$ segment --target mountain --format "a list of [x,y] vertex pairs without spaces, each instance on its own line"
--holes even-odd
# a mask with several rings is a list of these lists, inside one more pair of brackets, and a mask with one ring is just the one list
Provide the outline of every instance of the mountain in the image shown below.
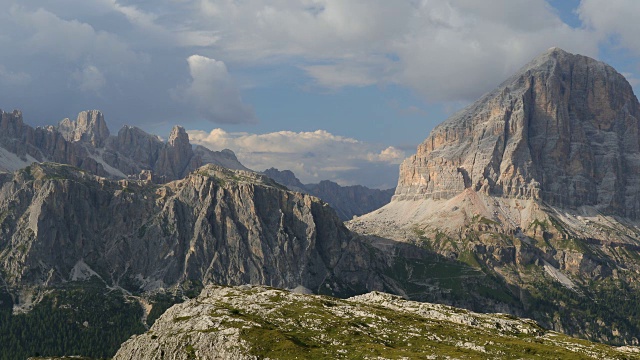
[[206,163],[210,163],[234,169],[247,170],[237,159],[231,150],[213,151],[201,146],[192,147],[184,129],[179,126],[174,127],[166,143],[136,127],[124,126],[115,137],[111,135],[102,113],[96,110],[81,112],[75,121],[64,119],[56,126],[39,127],[33,128],[23,123],[22,114],[18,111],[7,113],[0,110],[0,171],[14,171],[25,167],[34,162],[53,162],[67,164],[87,170],[97,175],[113,178],[127,178],[132,177],[146,179],[158,183],[179,179]]
[[348,227],[358,232],[421,245],[442,255],[465,262],[504,281],[510,292],[525,309],[525,316],[534,318],[547,328],[600,341],[636,344],[640,330],[640,319],[631,303],[640,300],[640,223],[638,218],[640,202],[640,106],[627,80],[611,67],[593,59],[552,48],[534,60],[494,90],[440,124],[401,166],[398,187],[390,204],[351,222]]
[[197,295],[206,284],[230,285],[257,284],[285,288],[296,288],[319,294],[346,297],[375,290],[399,294],[416,300],[442,302],[478,310],[505,311],[521,315],[523,309],[510,299],[509,291],[502,283],[464,263],[446,258],[416,245],[374,237],[364,237],[349,231],[330,206],[313,196],[288,190],[268,177],[247,171],[226,169],[212,164],[205,165],[182,179],[163,184],[154,184],[144,180],[110,180],[73,166],[50,163],[35,163],[13,173],[0,174],[0,341],[0,359],[19,359],[36,355],[81,355],[95,357],[111,357],[122,342],[131,335],[143,332],[170,306]]
[[373,292],[344,300],[328,297],[300,294],[259,286],[223,287],[209,286],[196,298],[171,308],[161,316],[149,331],[125,342],[115,356],[114,360],[171,358],[176,359],[251,359],[272,358],[277,359],[396,358],[411,359],[440,357],[474,359],[552,358],[611,359],[629,359],[640,358],[637,348],[627,347],[615,348],[610,346],[578,340],[555,332],[546,331],[531,320],[522,320],[503,314],[481,314],[441,305],[408,301],[388,294]]
[[[259,284],[284,288],[304,287],[316,293],[338,296],[347,296],[373,290],[388,291],[405,295],[410,291],[432,297],[441,293],[426,282],[430,275],[422,268],[427,261],[431,270],[467,271],[444,259],[439,259],[411,244],[362,237],[349,231],[330,206],[313,196],[291,191],[267,177],[253,172],[228,169],[208,163],[183,179],[160,185],[140,180],[109,180],[71,166],[51,163],[35,163],[11,174],[0,174],[0,280],[13,299],[14,312],[29,308],[40,290],[73,282],[95,279],[109,287],[137,294],[176,287],[188,282],[234,285]],[[422,278],[414,284],[404,276],[407,271],[421,274]],[[482,286],[497,292],[499,286],[485,279]],[[469,293],[464,305],[473,306],[473,294]],[[463,282],[473,291],[476,280]],[[491,306],[480,300],[478,307]],[[442,296],[452,291],[444,289]]]
[[554,207],[576,209],[585,205],[605,214],[638,219],[640,206],[640,107],[631,87],[624,77],[608,65],[583,56],[570,54],[557,48],[552,48],[529,64],[495,90],[435,128],[429,136],[418,148],[417,153],[402,164],[398,189],[395,195],[400,199],[416,198],[449,199],[468,189],[495,197],[540,200]]
[[[0,344],[0,359],[76,354],[95,357],[111,357],[128,336],[144,332],[170,306],[196,296],[205,285],[265,285],[345,298],[373,291],[385,291],[413,300],[446,304],[475,311],[507,313],[536,320],[542,327],[566,334],[618,345],[638,345],[640,329],[640,229],[635,213],[638,103],[625,79],[606,64],[554,48],[532,62],[498,88],[440,125],[402,166],[398,189],[389,205],[344,224],[327,203],[307,194],[291,191],[264,175],[212,165],[200,166],[176,181],[164,182],[197,165],[199,157],[190,155],[187,135],[177,127],[166,143],[135,128],[124,127],[115,138],[104,131],[102,115],[89,113],[56,128],[28,128],[17,113],[3,114],[0,139],[5,163],[24,165],[30,158],[71,164],[37,163],[0,176]],[[145,171],[146,178],[114,176],[117,169],[124,175]],[[541,351],[536,340],[547,341],[536,337],[528,351]],[[279,336],[276,328],[264,326],[271,336]],[[199,346],[184,347],[187,358]],[[211,329],[197,328],[204,337]],[[232,154],[220,152],[229,162]]]
[[377,189],[371,189],[360,185],[350,186],[341,186],[334,182],[328,180],[324,180],[317,184],[302,184],[292,171],[286,170],[281,171],[274,168],[269,168],[262,173],[292,190],[310,194],[317,197],[330,204],[336,211],[339,217],[344,221],[350,220],[355,216],[359,216],[368,213],[381,207],[389,203],[394,193],[394,189],[381,190]]
[[316,291],[335,275],[340,263],[348,258],[344,252],[355,240],[329,206],[306,194],[289,192],[269,178],[246,171],[234,171],[211,164],[200,168],[183,179],[160,186],[150,186],[142,181],[110,181],[70,166],[44,163],[32,165],[13,174],[2,175],[0,179],[0,205],[2,236],[0,244],[0,270],[5,283],[10,290],[43,285],[47,286],[96,275],[110,286],[117,286],[134,291],[167,288],[188,280],[226,284],[258,283],[285,288],[292,288],[301,285]]

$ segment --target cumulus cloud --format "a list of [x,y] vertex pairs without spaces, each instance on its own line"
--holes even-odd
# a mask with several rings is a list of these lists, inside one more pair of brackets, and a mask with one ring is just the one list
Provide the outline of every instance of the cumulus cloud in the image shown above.
[[256,119],[252,108],[243,103],[237,84],[229,74],[224,62],[198,55],[192,55],[187,59],[191,80],[188,85],[176,88],[171,92],[175,99],[193,105],[201,115],[213,122],[223,124],[254,123]]
[[490,3],[465,0],[431,1],[344,0],[270,1],[248,0],[244,2],[200,0],[202,24],[214,24],[222,33],[216,44],[228,57],[237,61],[251,62],[301,58],[308,63],[302,67],[316,83],[329,88],[394,83],[415,89],[429,101],[453,101],[474,99],[499,83],[531,59],[551,46],[558,46],[570,51],[592,56],[598,55],[598,40],[589,29],[573,29],[561,20],[555,10],[544,0],[521,1],[499,0]]
[[636,55],[640,55],[640,37],[637,36],[640,31],[640,22],[637,21],[637,16],[640,12],[640,2],[633,0],[618,0],[614,1],[598,0],[582,0],[577,10],[580,18],[585,25],[597,34],[600,39],[607,39],[608,37],[615,36],[615,45],[632,50]]
[[16,50],[32,56],[43,55],[52,56],[62,60],[72,62],[84,60],[90,58],[95,62],[110,66],[142,61],[144,57],[129,48],[128,44],[109,32],[95,30],[91,25],[75,20],[66,20],[43,8],[39,8],[34,11],[30,11],[20,6],[12,6],[9,10],[2,27],[7,27],[5,32],[14,35],[11,46],[20,47]]
[[213,150],[220,150],[226,148],[233,150],[244,165],[258,171],[273,167],[292,170],[305,184],[327,179],[332,180],[344,185],[360,184],[380,188],[390,188],[396,185],[398,173],[398,166],[405,156],[404,152],[394,147],[386,147],[356,140],[352,138],[335,135],[323,130],[308,132],[300,132],[282,131],[262,134],[240,133],[230,133],[220,129],[215,129],[209,132],[197,130],[188,131],[192,143],[203,145]]
[[398,164],[402,162],[402,160],[406,157],[405,152],[395,147],[390,146],[376,154],[369,153],[367,158],[371,161],[385,162]]
[[424,95],[428,101],[442,101],[473,100],[486,91],[490,90],[527,62],[551,46],[558,46],[566,50],[592,56],[597,56],[597,40],[585,29],[574,29],[563,23],[545,1],[522,1],[501,0],[491,2],[491,6],[475,1],[424,2],[418,10],[421,21],[412,24],[413,29],[394,47],[402,63],[398,81],[417,90]]
[[[138,124],[208,119],[223,124],[246,124],[257,121],[252,108],[243,101],[239,87],[232,77],[258,88],[282,74],[291,75],[280,86],[311,91],[352,87],[380,87],[419,95],[415,105],[394,108],[399,115],[421,114],[432,102],[454,109],[492,88],[532,58],[552,46],[596,57],[599,45],[613,44],[640,55],[639,22],[632,16],[640,11],[636,0],[582,0],[577,11],[584,26],[573,28],[564,23],[556,10],[543,0],[495,0],[488,2],[472,0],[158,0],[89,0],[8,0],[0,15],[0,72],[0,97],[3,107],[21,107],[41,124],[47,124],[86,108],[101,108],[109,113],[114,126],[134,122]],[[629,66],[626,76],[637,85],[638,72]],[[367,119],[358,118],[356,111],[353,126],[366,126]],[[265,120],[270,121],[280,114],[266,110]],[[380,155],[384,147],[368,153]],[[276,118],[277,129],[285,122]]]
[[99,92],[106,84],[106,80],[103,74],[96,66],[92,65],[88,65],[81,69],[75,71],[72,75],[72,77],[76,82],[80,89],[80,90],[85,91]]

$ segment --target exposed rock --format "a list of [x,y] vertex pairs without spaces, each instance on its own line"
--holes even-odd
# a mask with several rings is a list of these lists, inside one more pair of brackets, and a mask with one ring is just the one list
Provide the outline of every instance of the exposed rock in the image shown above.
[[77,142],[81,141],[88,142],[95,148],[99,148],[103,147],[107,138],[109,138],[110,134],[102,113],[97,110],[80,112],[76,121],[70,121],[68,118],[61,121],[58,127],[58,131],[62,134],[65,139],[70,142]]
[[[81,280],[96,274],[108,286],[144,293],[163,288],[174,288],[188,281],[229,285],[260,284],[285,288],[303,287],[320,294],[347,296],[373,290],[392,292],[418,300],[438,301],[474,309],[490,309],[521,314],[522,308],[495,301],[507,291],[494,281],[466,275],[479,273],[465,264],[441,258],[415,245],[378,238],[364,238],[350,232],[327,204],[312,196],[290,191],[265,176],[251,172],[227,169],[208,164],[183,179],[160,186],[141,181],[104,179],[68,166],[52,164],[35,164],[13,174],[0,174],[0,279],[16,298],[14,310],[25,306],[41,290],[75,280]],[[457,283],[464,284],[464,294],[441,282],[439,274],[425,269],[425,262],[464,274]],[[492,289],[497,295],[483,294],[484,289]]]
[[187,280],[225,284],[263,284],[285,288],[294,288],[300,285],[318,292],[345,294],[359,292],[370,280],[373,288],[384,289],[383,285],[375,285],[370,256],[364,245],[347,230],[331,208],[312,196],[291,192],[268,178],[252,172],[228,170],[214,165],[206,165],[184,179],[161,186],[152,186],[136,181],[110,181],[67,166],[51,164],[35,164],[14,174],[0,175],[0,270],[8,287],[16,289],[55,284],[70,280],[78,273],[96,273],[111,286],[120,286],[138,291],[173,286]]
[[272,167],[273,168],[266,169],[263,173],[277,182],[285,186],[291,190],[296,191],[303,192],[307,192],[304,186],[291,170],[282,170],[282,171]]
[[83,143],[67,141],[61,132],[50,126],[45,128],[39,127],[35,129],[23,123],[22,113],[16,110],[11,113],[0,111],[1,116],[0,125],[0,145],[3,161],[0,161],[3,171],[13,171],[27,166],[33,162],[52,161],[67,164],[81,168],[103,176],[108,174],[102,165],[92,158]]
[[[496,89],[436,127],[412,156],[403,162],[396,194],[388,205],[348,223],[349,228],[359,233],[422,245],[442,255],[475,266],[488,276],[495,276],[505,283],[524,308],[526,315],[555,330],[600,341],[637,344],[640,319],[627,315],[636,311],[619,304],[609,308],[609,298],[640,298],[640,262],[636,254],[640,249],[640,121],[640,106],[628,82],[610,66],[592,59],[553,48],[534,60]],[[621,332],[622,323],[633,324]]]
[[161,150],[157,161],[154,167],[156,173],[164,174],[169,179],[178,179],[183,177],[201,164],[194,164],[190,166],[192,161],[197,162],[194,158],[194,153],[187,134],[183,127],[179,126],[175,126],[172,130],[166,147]]
[[389,202],[394,192],[394,189],[381,190],[377,189],[370,189],[366,187],[358,185],[352,186],[342,186],[332,181],[324,180],[317,184],[302,184],[292,171],[286,170],[281,171],[275,168],[271,168],[264,171],[265,175],[286,186],[292,190],[310,194],[318,197],[332,206],[336,211],[342,220],[350,220],[355,216],[359,216],[368,213],[385,205]]
[[201,145],[196,145],[193,151],[196,157],[199,157],[201,164],[212,164],[221,166],[229,169],[240,170],[249,170],[240,163],[235,154],[232,150],[228,149],[224,149],[220,151],[213,151]]
[[169,308],[147,333],[133,337],[122,345],[113,360],[172,358],[177,359],[200,358],[205,359],[318,358],[348,358],[369,359],[392,358],[439,358],[444,354],[456,358],[476,358],[511,359],[530,353],[543,358],[556,357],[560,358],[577,357],[588,359],[617,358],[637,358],[636,347],[616,348],[600,344],[576,340],[558,333],[544,331],[532,320],[514,318],[501,314],[480,314],[441,305],[412,302],[384,293],[370,293],[345,300],[318,296],[297,294],[271,288],[246,286],[231,288],[209,286],[204,289],[198,298]]
[[437,126],[419,147],[416,154],[402,163],[396,200],[427,198],[436,199],[451,199],[467,188],[494,196],[511,198],[541,200],[554,206],[573,209],[585,205],[594,206],[600,211],[636,219],[640,214],[640,106],[627,80],[611,67],[588,57],[570,54],[557,48],[553,48],[534,60],[492,92]]
[[75,166],[101,176],[116,178],[136,177],[142,172],[152,172],[150,177],[145,173],[145,178],[150,178],[155,182],[162,183],[182,178],[204,164],[211,163],[233,169],[248,170],[237,159],[231,150],[213,151],[200,146],[193,150],[186,133],[182,127],[174,127],[167,143],[152,135],[136,127],[124,126],[116,136],[111,136],[101,111],[82,111],[75,122],[64,118],[57,127],[33,128],[23,123],[21,112],[6,113],[1,111],[0,132],[0,171],[13,171],[27,166],[34,162],[51,161]]

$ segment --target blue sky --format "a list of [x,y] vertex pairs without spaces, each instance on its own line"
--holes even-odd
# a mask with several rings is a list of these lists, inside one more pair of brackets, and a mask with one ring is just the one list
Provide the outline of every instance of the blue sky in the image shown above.
[[396,186],[398,164],[446,117],[494,87],[534,57],[553,45],[603,60],[625,75],[637,90],[640,67],[640,0],[397,0],[155,0],[28,0],[16,1],[0,0],[4,10],[0,17],[0,108],[6,111],[19,107],[30,125],[53,124],[82,110],[98,108],[103,111],[113,134],[125,123],[165,137],[176,123],[187,128],[193,141],[216,150],[232,148],[244,164],[258,171],[271,166],[293,170],[305,183],[328,179],[341,183],[383,187]]

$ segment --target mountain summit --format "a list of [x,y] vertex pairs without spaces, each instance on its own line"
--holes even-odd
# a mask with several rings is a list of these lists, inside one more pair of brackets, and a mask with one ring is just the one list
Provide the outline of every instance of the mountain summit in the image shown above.
[[593,206],[604,213],[637,219],[640,215],[640,106],[627,80],[611,66],[582,55],[574,55],[557,48],[551,48],[528,64],[496,89],[436,127],[419,147],[415,155],[405,160],[401,167],[395,200],[426,198],[437,199],[450,199],[467,189],[497,197],[540,200],[553,206],[576,209],[581,206]]
[[639,344],[640,320],[628,316],[636,311],[623,303],[614,303],[610,299],[634,299],[640,297],[640,263],[638,255],[640,247],[640,106],[627,80],[611,67],[593,59],[552,48],[529,63],[497,88],[437,126],[418,148],[417,153],[404,161],[400,168],[399,184],[391,202],[382,208],[351,221],[348,226],[359,233],[416,244],[476,268],[488,277],[495,276],[510,288],[510,293],[525,309],[525,316],[534,318],[548,328],[601,341]]

